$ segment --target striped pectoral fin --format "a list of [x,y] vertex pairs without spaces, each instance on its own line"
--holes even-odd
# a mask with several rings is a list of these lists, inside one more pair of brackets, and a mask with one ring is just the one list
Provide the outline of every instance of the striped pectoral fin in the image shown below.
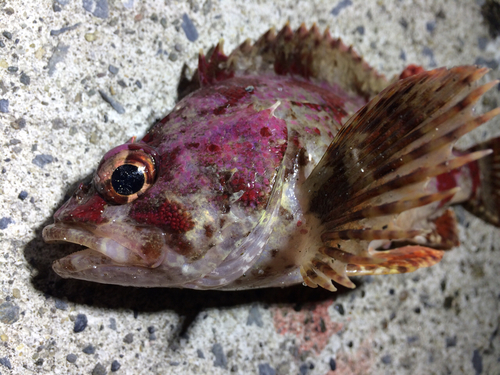
[[[368,228],[360,229],[332,230],[322,234],[321,239],[325,246],[320,247],[314,259],[301,267],[301,271],[305,284],[311,287],[319,286],[332,291],[336,290],[332,282],[351,288],[355,287],[348,276],[377,275],[413,272],[419,268],[431,266],[440,261],[443,255],[443,251],[458,245],[458,237],[454,212],[450,208],[441,215],[428,221],[429,229],[407,230],[381,229],[372,229]],[[366,244],[366,250],[361,250],[357,255],[341,249],[351,241],[355,241],[363,248],[362,242]],[[372,248],[372,243],[386,244],[399,247],[393,249],[380,251]],[[426,245],[436,247],[432,248],[422,245],[403,246],[403,244],[413,243],[425,240]]]
[[338,289],[333,285],[332,281],[340,285],[353,289],[355,286],[345,273],[345,266],[341,265],[339,269],[339,264],[335,264],[333,260],[329,260],[320,256],[318,256],[310,262],[300,267],[300,271],[305,284],[310,287],[315,288],[319,286],[333,292]]
[[[478,117],[471,109],[484,93],[497,85],[497,80],[475,88],[472,84],[484,75],[488,70],[469,66],[441,69],[420,73],[398,81],[391,85],[349,119],[342,129],[338,132],[322,159],[308,177],[302,188],[309,200],[309,210],[330,227],[337,227],[370,213],[365,208],[374,200],[389,204],[391,191],[406,188],[410,199],[415,195],[409,187],[414,186],[416,190],[422,189],[426,179],[449,169],[448,163],[458,164],[466,159],[457,159],[452,153],[453,144],[462,136],[500,113],[500,107]],[[395,208],[395,202],[381,208],[388,210]]]
[[310,262],[302,266],[300,269],[304,282],[307,286],[315,288],[319,286],[328,290],[333,291],[338,290],[331,281],[349,288],[355,288],[355,284],[349,279],[349,276],[378,275],[414,272],[420,268],[429,267],[437,263],[442,259],[444,252],[442,251],[419,245],[413,245],[382,251],[371,251],[362,256],[354,255],[335,248],[327,247],[322,247],[317,257]]
[[[450,210],[435,219],[436,212],[449,202],[458,202],[467,190],[459,184],[433,190],[429,181],[459,168],[480,163],[481,187],[473,197],[476,211],[486,212],[494,220],[500,210],[487,210],[487,204],[499,202],[496,175],[500,169],[499,157],[495,158],[495,149],[500,149],[500,142],[491,142],[469,153],[457,154],[452,153],[454,143],[462,136],[500,114],[500,107],[478,116],[471,108],[489,90],[497,86],[497,80],[478,87],[472,84],[486,74],[487,70],[469,65],[455,68],[411,73],[409,77],[394,82],[351,117],[337,134],[323,157],[300,188],[300,194],[307,199],[308,211],[321,225],[323,246],[302,268],[306,284],[331,288],[331,280],[350,287],[349,275],[384,274],[408,272],[435,264],[442,258],[443,251],[458,244],[455,220]],[[403,227],[417,222],[422,230],[419,234],[410,230],[400,230],[399,221]],[[483,184],[484,175],[491,180]],[[391,250],[376,251],[377,247]]]
[[371,258],[375,261],[372,263],[348,263],[346,269],[346,274],[349,276],[376,275],[404,273],[413,272],[420,268],[429,267],[439,262],[445,252],[422,246],[406,246],[400,248],[384,251],[379,251]]

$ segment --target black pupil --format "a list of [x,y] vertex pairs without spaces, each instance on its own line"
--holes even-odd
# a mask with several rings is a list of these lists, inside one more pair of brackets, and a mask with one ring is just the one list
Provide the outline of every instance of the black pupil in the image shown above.
[[144,185],[145,179],[144,172],[134,165],[128,164],[124,164],[115,169],[112,175],[111,179],[111,183],[114,189],[118,194],[123,195],[131,195],[136,193],[140,191]]

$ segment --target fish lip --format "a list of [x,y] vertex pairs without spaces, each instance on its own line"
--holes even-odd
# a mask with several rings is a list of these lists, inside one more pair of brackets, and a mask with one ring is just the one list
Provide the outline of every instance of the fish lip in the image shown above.
[[[89,229],[78,225],[74,225],[63,223],[55,223],[45,227],[42,232],[43,239],[48,243],[60,242],[73,243],[85,246],[87,247],[79,251],[73,252],[63,258],[55,260],[52,265],[52,269],[61,277],[66,279],[71,278],[107,284],[138,286],[146,287],[157,286],[157,284],[153,281],[149,283],[149,279],[158,280],[157,270],[142,266],[138,264],[124,264],[113,259],[101,251],[92,248],[94,244],[98,244],[103,238],[96,235]],[[114,242],[115,246],[121,246],[112,240],[104,238],[108,245]],[[134,254],[127,249],[127,251],[134,259]]]
[[114,264],[110,258],[96,251],[89,248],[80,251],[74,252],[67,256],[53,262],[52,269],[60,276],[64,278],[74,278],[92,281],[92,280],[85,277],[88,272],[89,271],[106,266],[114,266]]
[[[89,228],[83,227],[79,225],[71,225],[64,223],[55,223],[45,227],[42,232],[42,236],[45,242],[49,243],[63,241],[61,242],[73,243],[84,246],[88,249],[100,254],[100,256],[109,259],[109,263],[113,263],[117,265],[124,265],[131,264],[140,265],[140,259],[130,250],[110,238],[102,237],[97,235]],[[62,259],[70,257],[77,253],[73,253]]]
[[68,235],[70,230],[74,231],[74,235],[76,235],[78,231],[81,236],[88,236],[95,237],[95,235],[89,230],[84,229],[78,226],[72,226],[67,224],[55,223],[44,227],[42,232],[42,236],[45,242],[50,243],[62,241],[63,242],[73,243],[86,246],[83,243],[76,241],[75,236],[69,236]]
[[82,253],[92,252],[101,256],[102,262],[101,264],[107,263],[111,263],[111,259],[91,248],[92,246],[90,239],[95,239],[96,237],[91,231],[79,226],[60,223],[54,223],[43,228],[42,235],[43,238],[46,243],[55,243],[57,242],[72,243],[87,247],[83,250],[73,252],[66,256],[53,262],[52,269],[60,276],[64,278],[69,278],[74,277],[89,268],[88,265],[85,265],[80,262],[74,262],[75,256],[76,259],[81,258]]
[[59,276],[65,279],[69,279],[68,278],[113,285],[139,287],[156,287],[161,286],[164,279],[163,273],[157,269],[153,269],[139,266],[127,266],[117,265],[108,257],[92,249],[87,248],[80,251],[75,252],[61,259],[57,260],[53,263],[52,268]]

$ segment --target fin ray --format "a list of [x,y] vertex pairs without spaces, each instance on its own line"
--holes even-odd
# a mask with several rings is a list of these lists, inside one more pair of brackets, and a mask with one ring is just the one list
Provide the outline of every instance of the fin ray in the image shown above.
[[315,260],[313,263],[314,267],[321,272],[332,281],[351,289],[354,289],[355,287],[354,283],[344,274],[339,273],[334,270],[328,263],[323,261]]
[[384,230],[362,229],[353,229],[349,230],[343,230],[326,232],[322,234],[321,238],[324,243],[331,246],[330,241],[355,239],[358,240],[371,240],[388,239],[390,240],[411,238],[422,234],[422,230]]
[[407,200],[401,200],[383,204],[376,206],[369,206],[353,212],[349,214],[341,216],[336,219],[329,221],[325,223],[325,229],[330,230],[341,225],[358,220],[369,218],[401,213],[410,209],[423,206],[434,202],[444,200],[451,197],[457,193],[461,188],[457,187],[452,189],[428,195],[425,195]]
[[429,178],[444,174],[489,155],[493,151],[486,149],[488,150],[482,150],[456,157],[449,161],[445,161],[433,167],[421,167],[410,173],[403,176],[397,177],[373,188],[357,195],[348,202],[346,202],[346,210],[357,206],[363,202],[365,202],[382,194],[388,192],[413,184],[424,181]]
[[377,257],[384,258],[383,262],[371,264],[348,264],[346,271],[347,275],[352,276],[389,274],[406,273],[413,272],[420,268],[429,267],[437,263],[441,260],[444,253],[441,251],[421,246],[407,246],[401,248],[385,251],[380,251]]

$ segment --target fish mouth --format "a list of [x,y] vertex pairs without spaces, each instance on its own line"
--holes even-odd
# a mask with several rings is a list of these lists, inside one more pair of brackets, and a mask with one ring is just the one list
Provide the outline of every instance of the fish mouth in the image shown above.
[[63,278],[75,278],[106,283],[120,284],[123,285],[123,281],[117,281],[105,280],[112,277],[115,269],[119,268],[128,270],[128,274],[135,272],[139,269],[147,269],[138,256],[129,249],[110,238],[102,237],[97,236],[91,231],[83,227],[57,223],[46,226],[43,230],[42,235],[45,242],[49,243],[62,242],[79,244],[86,247],[86,249],[73,253],[61,259],[55,261],[52,266],[54,271]]

